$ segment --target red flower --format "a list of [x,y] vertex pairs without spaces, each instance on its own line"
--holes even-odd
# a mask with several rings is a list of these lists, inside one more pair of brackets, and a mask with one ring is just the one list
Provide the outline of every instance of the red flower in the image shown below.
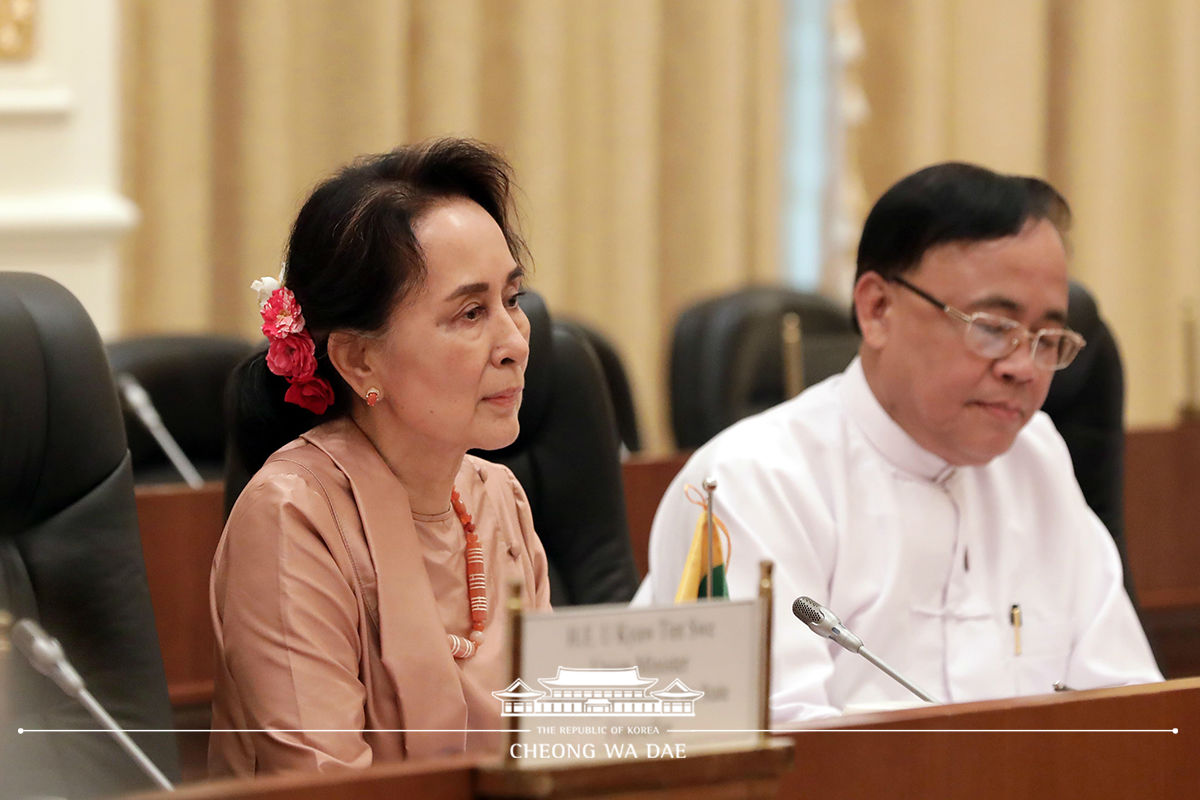
[[271,339],[280,339],[304,330],[305,324],[300,307],[290,289],[282,287],[275,290],[261,310],[261,314],[264,321],[262,332]]
[[308,379],[295,381],[290,386],[285,395],[285,401],[298,405],[317,415],[322,415],[334,401],[333,391],[328,381],[319,377],[313,377]]
[[316,371],[315,346],[310,334],[305,330],[285,337],[271,340],[266,357],[267,366],[272,373],[286,378],[290,381],[304,380],[312,377]]

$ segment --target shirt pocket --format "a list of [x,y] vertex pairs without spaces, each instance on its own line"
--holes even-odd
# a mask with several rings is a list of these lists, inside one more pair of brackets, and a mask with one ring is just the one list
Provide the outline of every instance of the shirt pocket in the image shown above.
[[1055,683],[1064,681],[1071,649],[1070,630],[1066,624],[1036,611],[1023,610],[1019,634],[1020,646],[1017,653],[1017,627],[1010,624],[1009,631],[1013,639],[1010,655],[1015,683],[1016,692],[1021,695],[1044,694],[1053,692]]

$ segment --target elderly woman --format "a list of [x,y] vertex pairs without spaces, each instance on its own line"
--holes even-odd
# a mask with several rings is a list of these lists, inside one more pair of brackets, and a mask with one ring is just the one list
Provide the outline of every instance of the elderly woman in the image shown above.
[[499,702],[490,694],[508,684],[503,591],[508,580],[520,579],[526,607],[549,608],[547,566],[522,489],[508,469],[465,454],[471,448],[501,448],[516,439],[530,331],[521,306],[524,246],[513,226],[507,165],[491,150],[468,140],[443,140],[359,160],[319,186],[300,210],[290,237],[283,285],[271,278],[256,282],[269,350],[242,366],[236,425],[242,454],[275,450],[239,496],[217,550],[210,584],[218,659],[209,758],[214,774],[248,774],[290,769],[315,769],[498,748]]

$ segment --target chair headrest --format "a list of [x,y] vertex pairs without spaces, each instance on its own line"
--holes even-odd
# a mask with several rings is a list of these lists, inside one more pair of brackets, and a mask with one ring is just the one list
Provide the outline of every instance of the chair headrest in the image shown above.
[[858,338],[845,310],[823,297],[786,288],[758,286],[741,289],[693,305],[679,315],[672,337],[670,364],[670,392],[672,400],[672,425],[677,445],[682,448],[697,447],[733,422],[776,404],[786,398],[782,368],[784,359],[780,325],[785,313],[798,313],[803,330],[804,380],[810,385],[846,367],[858,349]]
[[10,535],[51,516],[94,488],[119,466],[127,451],[116,393],[100,337],[82,305],[67,289],[45,277],[28,273],[0,272],[0,406],[0,520],[0,534]]
[[[108,343],[106,348],[114,376],[126,373],[133,376],[147,391],[166,428],[193,461],[222,462],[227,438],[224,411],[225,386],[233,370],[253,349],[251,344],[239,338],[210,335],[184,335],[180,336],[143,336]],[[141,469],[167,463],[166,456],[142,423],[126,414],[127,437],[136,475]]]
[[852,323],[845,309],[820,295],[781,287],[769,286],[753,286],[734,291],[697,304],[683,314],[701,314],[712,315],[715,325],[742,325],[747,320],[771,318],[774,325],[784,313],[794,312],[802,316],[804,335],[841,333],[852,330]]
[[1096,302],[1088,290],[1079,283],[1072,281],[1069,290],[1067,326],[1084,336],[1087,344],[1069,367],[1055,373],[1043,409],[1053,417],[1055,412],[1080,401],[1094,402],[1098,399],[1089,391],[1107,380],[1119,379],[1123,372],[1120,355],[1110,330],[1100,316]]

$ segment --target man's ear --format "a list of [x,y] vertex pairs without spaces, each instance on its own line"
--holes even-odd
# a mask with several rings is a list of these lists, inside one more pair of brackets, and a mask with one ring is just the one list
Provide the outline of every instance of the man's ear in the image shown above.
[[886,281],[878,272],[865,272],[856,282],[853,293],[853,301],[855,312],[862,334],[864,343],[873,348],[878,349],[883,347],[887,340],[890,328],[889,314],[892,308],[892,296]]
[[370,354],[372,340],[359,334],[347,331],[334,331],[328,336],[327,349],[330,362],[355,393],[362,396],[368,388],[376,384],[376,378],[371,366],[372,361]]

